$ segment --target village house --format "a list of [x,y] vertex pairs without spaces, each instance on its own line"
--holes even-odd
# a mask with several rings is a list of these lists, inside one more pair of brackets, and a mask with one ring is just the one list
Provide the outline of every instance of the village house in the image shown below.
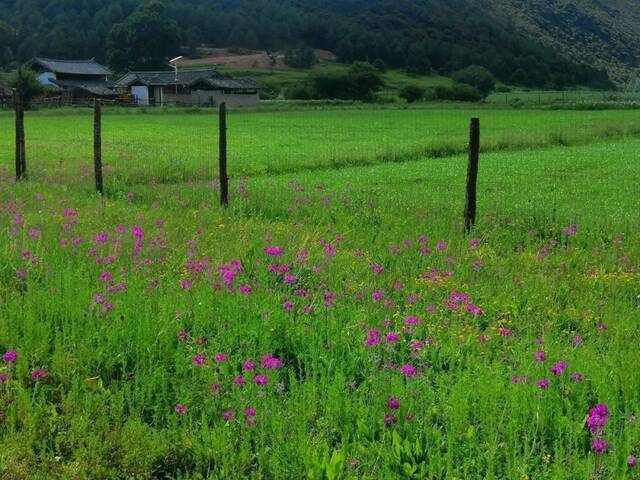
[[36,57],[27,65],[36,72],[38,80],[44,87],[46,96],[50,97],[55,96],[61,97],[64,103],[73,103],[87,101],[96,98],[106,99],[115,98],[117,94],[108,78],[111,72],[108,68],[98,63],[94,59],[84,60],[61,60]]
[[128,73],[115,83],[120,93],[130,93],[138,105],[179,105],[202,106],[216,106],[223,102],[230,106],[252,106],[258,104],[260,87],[257,82],[250,79],[236,79],[220,75],[215,69],[195,71],[157,71],[153,72],[133,71]]

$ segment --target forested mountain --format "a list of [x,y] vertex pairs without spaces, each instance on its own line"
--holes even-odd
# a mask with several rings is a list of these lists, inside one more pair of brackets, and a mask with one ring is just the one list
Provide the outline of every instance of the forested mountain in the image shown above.
[[[614,34],[615,27],[604,13],[612,2],[584,0],[570,8],[561,0],[330,0],[163,0],[43,0],[0,0],[0,66],[7,68],[36,55],[67,58],[95,57],[120,71],[135,66],[158,66],[166,56],[194,51],[197,45],[277,50],[303,45],[334,51],[343,62],[381,59],[388,65],[418,74],[432,71],[447,74],[472,64],[485,65],[499,80],[520,85],[559,88],[576,84],[607,88],[610,84],[604,69],[612,70],[616,79],[622,79],[638,61],[632,52],[622,53],[609,62],[608,44],[612,49],[638,27],[622,20],[626,33]],[[635,4],[637,0],[616,0],[618,7]],[[573,33],[563,32],[564,21],[572,23]],[[586,54],[589,45],[603,45]],[[588,11],[600,13],[589,17]]]

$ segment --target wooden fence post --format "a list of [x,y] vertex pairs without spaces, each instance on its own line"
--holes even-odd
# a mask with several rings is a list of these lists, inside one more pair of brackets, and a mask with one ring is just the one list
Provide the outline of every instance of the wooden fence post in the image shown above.
[[101,140],[101,103],[99,99],[95,99],[94,102],[94,170],[96,191],[102,195],[104,194],[103,187],[102,161]]
[[219,107],[219,170],[220,186],[221,190],[220,195],[220,202],[223,207],[227,207],[229,203],[227,164],[227,126],[226,103],[222,102]]
[[21,172],[22,178],[26,178],[27,174],[26,153],[25,129],[24,122],[24,100],[21,94],[19,97],[19,101],[20,109],[19,107],[20,117],[20,140],[21,162]]
[[15,162],[16,180],[20,180],[22,176],[21,144],[20,127],[20,114],[19,95],[15,89],[13,89],[13,105],[15,113]]
[[15,135],[16,133],[15,146],[16,180],[20,180],[26,176],[26,154],[24,128],[24,107],[22,97],[14,88],[13,93],[15,115]]
[[466,189],[466,198],[464,216],[465,229],[468,234],[476,222],[477,180],[478,174],[479,155],[480,143],[480,123],[479,118],[472,118],[470,124],[469,158]]

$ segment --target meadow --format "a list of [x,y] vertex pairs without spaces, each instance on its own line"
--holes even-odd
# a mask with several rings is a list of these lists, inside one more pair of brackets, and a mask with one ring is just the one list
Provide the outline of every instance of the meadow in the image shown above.
[[[639,370],[640,269],[640,117],[634,111],[558,111],[466,108],[346,109],[232,113],[229,120],[231,207],[218,207],[216,182],[217,122],[214,112],[107,113],[103,120],[107,195],[101,199],[91,189],[91,112],[27,112],[28,181],[14,182],[11,116],[0,115],[0,478],[15,479],[480,479],[635,479],[640,445],[640,374]],[[468,120],[478,114],[482,124],[478,224],[469,236],[462,230]]]

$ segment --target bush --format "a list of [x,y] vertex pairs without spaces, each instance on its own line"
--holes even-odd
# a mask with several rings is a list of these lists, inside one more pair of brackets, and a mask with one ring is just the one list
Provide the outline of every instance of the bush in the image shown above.
[[452,77],[456,82],[474,87],[482,94],[483,98],[487,96],[495,89],[496,81],[493,75],[484,67],[476,65],[472,65],[455,73]]
[[310,100],[314,98],[310,86],[306,84],[298,84],[285,89],[285,98],[288,100]]
[[438,86],[435,90],[435,98],[441,100],[461,101],[472,102],[478,102],[484,99],[484,97],[476,88],[469,85],[461,84],[456,84],[450,87]]
[[423,88],[419,86],[415,85],[407,85],[403,87],[399,92],[399,96],[404,99],[409,103],[413,103],[420,100],[424,99],[425,92]]

